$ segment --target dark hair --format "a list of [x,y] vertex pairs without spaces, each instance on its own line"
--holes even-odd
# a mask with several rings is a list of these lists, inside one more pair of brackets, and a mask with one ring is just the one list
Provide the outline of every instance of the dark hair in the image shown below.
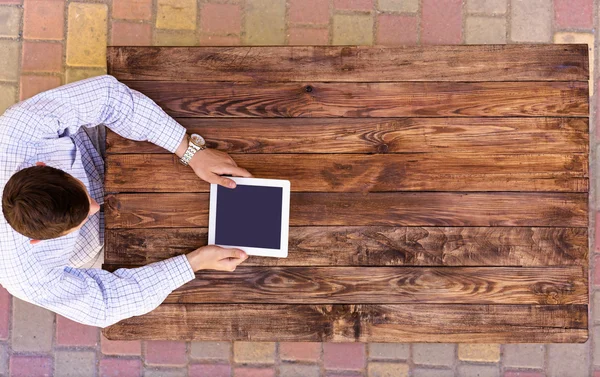
[[90,205],[87,193],[81,182],[63,171],[49,166],[34,166],[22,170],[14,174],[9,180],[4,188],[2,198],[2,211],[8,223],[18,232],[30,238],[42,240],[56,238],[64,235],[67,231],[80,225],[88,215],[90,209]]

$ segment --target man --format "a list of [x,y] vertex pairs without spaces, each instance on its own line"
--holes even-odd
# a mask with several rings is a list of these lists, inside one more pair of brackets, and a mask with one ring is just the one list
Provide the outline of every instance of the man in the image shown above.
[[183,158],[202,180],[232,188],[236,186],[233,181],[219,175],[252,176],[241,168],[225,153],[200,147],[188,142],[186,130],[146,96],[129,88],[110,76],[102,76],[71,84],[42,93],[9,108],[0,119],[0,181],[3,187],[2,208],[3,215],[0,221],[0,283],[14,296],[43,307],[83,324],[104,327],[129,317],[144,314],[154,309],[175,289],[194,278],[194,272],[204,269],[232,271],[248,257],[241,250],[207,246],[183,255],[135,269],[120,269],[112,273],[100,269],[103,258],[103,214],[100,207],[103,202],[103,160],[86,131],[102,123],[125,138],[149,141]]

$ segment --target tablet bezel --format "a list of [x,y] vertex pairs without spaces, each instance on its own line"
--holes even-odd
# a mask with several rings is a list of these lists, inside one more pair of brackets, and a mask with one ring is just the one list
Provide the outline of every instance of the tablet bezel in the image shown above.
[[[280,249],[273,249],[249,247],[234,245],[225,245],[221,244],[217,245],[226,248],[238,248],[243,250],[249,255],[271,257],[286,258],[288,254],[289,222],[290,196],[290,181],[288,180],[254,178],[232,177],[226,177],[241,185],[268,187],[282,187],[282,212]],[[209,228],[208,233],[208,245],[215,245],[217,202],[217,184],[210,184]]]

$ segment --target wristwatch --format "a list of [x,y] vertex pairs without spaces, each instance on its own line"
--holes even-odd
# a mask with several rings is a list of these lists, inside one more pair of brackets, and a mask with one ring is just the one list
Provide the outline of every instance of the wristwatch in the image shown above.
[[198,151],[206,149],[206,145],[205,141],[203,137],[197,134],[192,134],[188,139],[188,147],[186,151],[179,161],[185,166],[188,166],[191,159]]

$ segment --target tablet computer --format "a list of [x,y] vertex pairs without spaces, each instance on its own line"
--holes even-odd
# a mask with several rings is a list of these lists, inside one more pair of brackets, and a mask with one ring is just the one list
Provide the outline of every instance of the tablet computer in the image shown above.
[[235,247],[243,250],[249,255],[287,258],[288,248],[290,192],[290,182],[286,180],[228,177],[238,184],[234,190],[211,183],[210,194],[210,203],[208,243],[224,247]]

